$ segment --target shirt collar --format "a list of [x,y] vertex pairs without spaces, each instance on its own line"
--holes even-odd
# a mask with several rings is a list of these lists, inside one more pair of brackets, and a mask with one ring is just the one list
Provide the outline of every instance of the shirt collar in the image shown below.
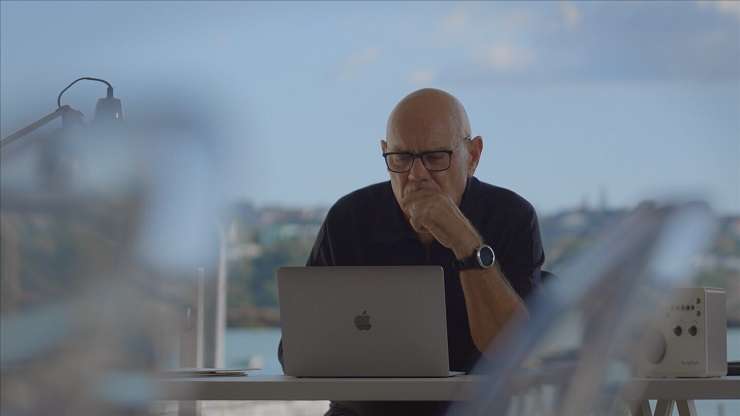
[[473,176],[470,176],[467,181],[465,190],[461,199],[460,207],[459,207],[461,211],[469,221],[475,223],[474,219],[476,208],[476,196],[478,188],[479,182],[477,178]]
[[383,192],[377,202],[373,224],[371,231],[371,240],[380,243],[388,243],[417,238],[413,230],[406,220],[402,211],[393,193],[390,181],[384,183]]

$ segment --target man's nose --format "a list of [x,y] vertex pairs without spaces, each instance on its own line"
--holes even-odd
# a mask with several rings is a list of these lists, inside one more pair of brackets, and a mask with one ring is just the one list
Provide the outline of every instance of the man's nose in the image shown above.
[[424,165],[421,158],[415,158],[409,171],[408,180],[421,180],[428,179],[430,176],[429,172]]

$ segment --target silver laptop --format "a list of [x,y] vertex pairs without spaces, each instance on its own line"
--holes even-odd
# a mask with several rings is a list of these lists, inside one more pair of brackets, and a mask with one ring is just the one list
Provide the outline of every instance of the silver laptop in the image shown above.
[[278,269],[277,276],[282,329],[284,371],[286,375],[302,377],[446,377],[454,374],[449,372],[443,268],[436,266],[399,266],[395,267],[286,267]]

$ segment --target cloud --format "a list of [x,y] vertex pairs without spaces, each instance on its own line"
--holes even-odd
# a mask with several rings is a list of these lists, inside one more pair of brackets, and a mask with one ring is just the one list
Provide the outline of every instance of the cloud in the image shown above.
[[343,80],[355,78],[364,68],[376,62],[380,55],[380,49],[376,47],[368,47],[368,48],[358,51],[352,54],[346,59],[341,68],[339,76]]
[[520,47],[507,43],[500,43],[484,49],[481,58],[483,65],[488,68],[503,72],[517,71],[526,69],[535,61],[534,53],[531,49]]
[[574,3],[564,0],[559,3],[560,12],[562,16],[567,27],[572,29],[578,27],[580,23],[582,18],[582,14],[578,7]]
[[466,10],[460,7],[458,7],[450,13],[443,17],[442,24],[442,28],[444,32],[459,32],[466,28],[466,26],[469,20],[469,16]]
[[736,0],[713,0],[709,1],[705,0],[702,0],[698,1],[699,7],[712,7],[719,12],[723,14],[731,15],[735,17],[740,21],[740,3]]
[[411,73],[409,80],[412,84],[419,86],[423,86],[431,84],[435,79],[436,77],[434,72],[430,70],[426,69],[421,69],[423,70],[418,70]]
[[[483,48],[473,49],[473,59],[476,65],[463,66],[452,63],[438,68],[437,80],[473,84],[516,83],[534,84],[539,83],[628,82],[696,82],[700,83],[735,82],[740,78],[740,39],[737,35],[738,22],[735,18],[740,12],[740,2],[683,3],[641,2],[608,3],[598,2],[584,2],[576,3],[580,17],[577,30],[567,30],[565,5],[552,2],[550,12],[545,15],[549,20],[543,19],[523,36],[492,33]],[[697,13],[697,7],[705,7],[706,13]]]
[[[442,62],[425,60],[426,64],[434,69],[434,83],[467,85],[580,83],[621,82],[679,82],[712,83],[737,82],[740,78],[740,40],[737,36],[740,1],[697,2],[548,2],[547,6],[530,4],[480,3],[474,13],[468,13],[466,27],[444,51],[449,57]],[[528,23],[520,26],[511,22]]]
[[435,36],[429,39],[435,47],[467,47],[472,44],[477,44],[482,40],[489,39],[493,36],[503,37],[507,39],[520,37],[535,27],[539,19],[537,10],[517,4],[513,5],[502,2],[480,3],[467,3],[459,4],[452,8],[438,21],[435,32]]

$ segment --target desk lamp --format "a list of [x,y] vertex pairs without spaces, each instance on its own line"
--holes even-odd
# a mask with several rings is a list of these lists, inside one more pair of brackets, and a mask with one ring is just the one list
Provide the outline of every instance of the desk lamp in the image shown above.
[[57,109],[53,112],[47,115],[27,126],[0,140],[0,148],[3,148],[9,144],[27,135],[37,129],[57,118],[62,117],[63,127],[83,124],[83,114],[68,105],[62,105],[61,100],[63,94],[71,87],[78,82],[84,80],[97,81],[107,84],[107,92],[106,97],[98,99],[96,106],[95,115],[93,122],[96,124],[102,123],[123,121],[123,117],[121,101],[113,96],[113,88],[111,84],[103,79],[90,77],[81,77],[72,82],[60,92],[57,98]]

